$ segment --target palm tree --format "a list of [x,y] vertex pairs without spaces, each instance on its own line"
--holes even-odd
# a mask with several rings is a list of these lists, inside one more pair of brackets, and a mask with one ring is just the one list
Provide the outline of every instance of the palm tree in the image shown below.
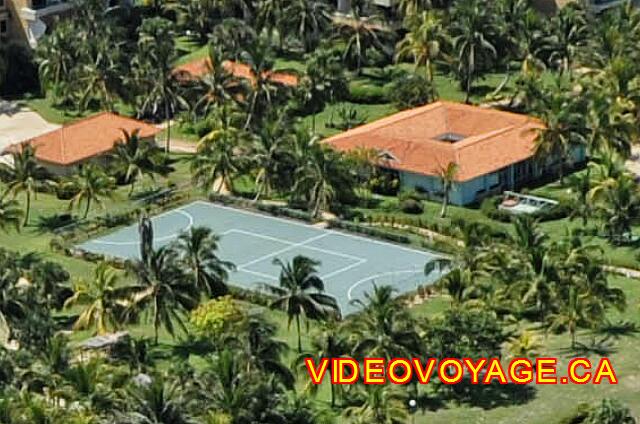
[[589,199],[595,203],[597,211],[603,220],[605,229],[610,240],[617,243],[621,241],[632,239],[632,225],[640,210],[640,196],[636,181],[631,175],[625,173],[614,179],[609,179],[605,180],[592,189],[589,195]]
[[22,216],[22,212],[19,207],[19,203],[15,200],[7,199],[5,195],[0,198],[0,227],[3,231],[7,231],[7,227],[13,227],[17,230],[19,230]]
[[77,35],[79,30],[75,21],[71,20],[65,20],[60,22],[56,27],[56,31],[53,31],[39,43],[36,52],[35,58],[39,68],[39,75],[42,86],[52,94],[55,100],[60,100],[68,98],[71,90],[66,89],[73,81],[73,75],[72,71],[78,59],[79,53],[78,39]]
[[466,93],[465,103],[469,103],[474,81],[480,76],[483,70],[482,63],[496,58],[497,52],[494,44],[497,32],[491,9],[488,3],[477,0],[463,0],[456,3],[451,12],[452,31],[452,48],[455,55],[455,73]]
[[288,148],[290,144],[289,132],[291,128],[286,122],[286,117],[267,119],[253,138],[253,142],[250,148],[251,165],[256,175],[255,181],[256,193],[254,200],[256,201],[263,195],[270,196],[278,179],[282,165],[282,159],[291,155]]
[[402,401],[403,397],[397,388],[392,386],[378,385],[366,385],[363,389],[360,385],[356,396],[358,405],[347,407],[344,411],[344,415],[349,418],[354,418],[359,423],[384,424],[405,424],[407,415],[407,409]]
[[241,61],[250,68],[252,79],[249,84],[248,107],[248,113],[244,128],[246,130],[250,127],[251,123],[257,118],[261,118],[264,113],[273,103],[278,90],[278,85],[271,79],[275,62],[269,45],[261,39],[249,45],[240,55]]
[[[300,365],[304,363],[303,359],[310,357],[314,358],[315,363],[319,363],[322,358],[338,358],[348,354],[351,350],[347,339],[342,332],[338,322],[334,320],[329,320],[323,324],[318,332],[314,336],[311,341],[311,348],[309,352],[302,353],[304,357],[299,361]],[[331,393],[331,408],[335,407],[337,395],[336,390],[340,387],[332,384],[330,385]],[[320,388],[316,385],[309,384],[309,388],[315,392]],[[332,370],[330,366],[327,370],[331,381]]]
[[123,130],[123,137],[114,147],[112,154],[112,166],[115,175],[122,178],[123,182],[130,185],[129,198],[133,193],[137,182],[148,176],[153,179],[155,172],[165,176],[170,169],[167,163],[158,156],[155,144],[151,141],[141,139],[137,129],[130,133]]
[[224,65],[224,61],[221,47],[210,44],[208,60],[207,64],[208,68],[208,72],[197,80],[195,89],[199,97],[193,108],[199,113],[206,116],[216,108],[221,106],[232,100],[237,100],[243,85]]
[[452,162],[446,165],[446,167],[442,167],[438,170],[438,174],[442,188],[443,197],[442,202],[442,206],[440,214],[440,217],[443,218],[446,216],[448,206],[451,192],[457,176],[458,170],[458,165]]
[[571,72],[572,66],[580,48],[583,46],[587,38],[589,29],[587,23],[585,10],[577,3],[573,3],[561,9],[551,20],[551,27],[553,30],[553,51],[549,60],[556,62],[561,73],[566,73]]
[[245,163],[245,158],[239,153],[246,138],[246,132],[232,127],[215,129],[199,141],[197,154],[191,159],[191,169],[193,182],[205,190],[220,193],[225,188],[233,193],[233,178],[239,174]]
[[544,126],[533,130],[536,134],[535,151],[536,156],[545,160],[549,157],[559,157],[559,173],[560,185],[564,184],[565,167],[575,146],[587,144],[585,136],[586,130],[584,120],[576,100],[562,91],[561,85],[547,93],[538,108],[540,116]]
[[176,381],[170,384],[161,377],[154,377],[149,384],[142,384],[129,390],[127,396],[132,412],[128,414],[124,413],[120,414],[128,422],[152,423],[157,424],[188,424],[192,422],[188,413],[187,400],[183,393],[181,392],[180,383]]
[[284,41],[286,30],[284,22],[284,13],[287,2],[283,0],[266,0],[259,3],[256,26],[258,34],[264,29],[271,40],[273,37],[273,33],[277,31],[279,42],[279,48],[281,51],[284,47]]
[[95,269],[93,278],[89,281],[79,280],[73,287],[73,295],[64,302],[65,309],[77,305],[85,305],[85,307],[79,314],[74,325],[75,330],[95,329],[94,333],[101,335],[121,328],[124,316],[124,311],[128,304],[127,299],[131,291],[131,287],[118,284],[119,277],[115,270],[105,262],[101,262]]
[[400,302],[394,298],[394,289],[390,286],[373,286],[373,293],[365,293],[364,299],[357,299],[351,302],[364,310],[358,315],[353,323],[353,329],[354,341],[353,354],[359,357],[381,357],[389,360],[393,358],[414,356],[419,351],[419,339],[412,318]]
[[331,8],[327,2],[316,0],[291,0],[284,10],[282,22],[282,27],[287,33],[295,36],[302,42],[303,48],[306,53],[313,51],[317,46],[319,41],[329,29],[331,24]]
[[[427,81],[433,84],[433,61],[437,60],[442,54],[442,49],[446,37],[440,17],[433,11],[424,11],[418,16],[412,17],[411,30],[405,36],[396,46],[396,60],[401,60],[410,57],[413,59],[416,73],[420,67],[423,67]],[[433,87],[433,97],[437,96]]]
[[138,110],[138,115],[158,117],[161,112],[167,125],[167,129],[165,149],[166,154],[170,151],[171,125],[171,119],[180,105],[186,107],[186,102],[180,93],[180,85],[173,70],[173,63],[177,57],[172,22],[162,18],[151,18],[143,21],[140,30],[137,54],[133,61],[134,78],[140,91]]
[[14,199],[20,193],[24,193],[26,198],[24,218],[23,225],[27,225],[29,221],[32,197],[37,196],[37,190],[47,182],[48,172],[37,161],[34,148],[31,145],[27,144],[21,146],[19,151],[11,154],[13,164],[0,163],[0,173],[7,182],[6,193],[12,195]]
[[103,198],[107,198],[111,196],[115,183],[115,179],[109,176],[99,167],[88,162],[81,167],[79,173],[66,182],[62,183],[62,187],[67,188],[76,194],[70,199],[69,209],[80,207],[82,203],[85,203],[83,218],[87,218],[92,202],[102,206],[103,202]]
[[191,309],[197,305],[197,292],[194,284],[185,274],[177,259],[176,253],[169,247],[165,246],[157,250],[150,252],[146,262],[138,261],[129,264],[129,272],[135,276],[137,283],[132,289],[133,293],[129,310],[130,315],[142,310],[148,314],[154,328],[154,341],[157,346],[160,326],[163,326],[170,335],[174,336],[176,322],[186,333],[182,313]]
[[303,130],[298,130],[294,135],[296,169],[294,175],[295,181],[292,189],[294,201],[304,200],[314,216],[319,216],[320,212],[328,208],[334,200],[344,197],[353,197],[353,188],[356,175],[347,157],[336,151],[318,142],[318,137],[314,136]]
[[572,192],[574,193],[573,200],[573,207],[569,217],[572,220],[578,218],[582,219],[582,226],[586,228],[589,218],[594,214],[594,208],[589,197],[589,194],[592,189],[592,183],[591,168],[589,168],[584,172],[578,173],[571,176],[569,180]]
[[101,31],[101,36],[94,39],[89,43],[80,43],[84,63],[78,70],[73,86],[76,90],[77,103],[82,111],[90,107],[93,101],[97,101],[101,109],[114,110],[115,104],[118,97],[118,93],[122,91],[123,82],[122,77],[123,73],[121,68],[122,60],[122,42],[118,41],[109,26],[105,26]]
[[571,347],[573,350],[576,346],[576,336],[577,330],[580,325],[589,324],[593,324],[593,318],[589,315],[585,297],[579,293],[575,287],[571,287],[567,301],[563,303],[560,310],[549,317],[549,330],[554,331],[565,327],[568,330],[571,338]]
[[352,16],[341,18],[334,18],[335,31],[336,37],[344,42],[343,61],[355,61],[355,70],[359,74],[367,60],[369,49],[375,49],[384,52],[388,52],[387,39],[389,39],[391,34],[389,30],[379,23],[379,19],[375,16],[360,17],[357,12],[353,11]]
[[226,283],[228,279],[228,272],[234,269],[234,265],[230,262],[221,260],[216,254],[218,247],[219,237],[213,234],[211,229],[204,227],[195,227],[186,232],[181,233],[174,246],[180,261],[188,271],[199,291],[206,294],[209,297],[218,297],[224,295],[229,291]]
[[288,316],[288,327],[295,318],[296,323],[298,342],[298,352],[302,353],[301,330],[300,321],[301,317],[316,320],[325,320],[331,317],[340,316],[339,306],[333,297],[324,293],[324,283],[317,274],[318,262],[303,256],[298,255],[289,263],[285,263],[276,258],[273,263],[281,268],[278,286],[266,285],[267,290],[277,297],[270,304],[271,308],[285,311]]

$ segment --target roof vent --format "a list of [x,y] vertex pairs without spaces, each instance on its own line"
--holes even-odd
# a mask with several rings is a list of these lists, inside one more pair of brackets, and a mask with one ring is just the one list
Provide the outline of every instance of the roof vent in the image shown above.
[[463,140],[466,136],[457,133],[447,132],[446,132],[435,137],[436,140],[453,143]]

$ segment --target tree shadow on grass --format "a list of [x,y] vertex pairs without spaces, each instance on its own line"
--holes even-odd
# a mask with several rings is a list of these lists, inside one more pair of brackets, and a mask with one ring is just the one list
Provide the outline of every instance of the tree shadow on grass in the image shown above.
[[574,357],[576,356],[585,357],[592,355],[606,356],[614,353],[618,350],[614,346],[610,336],[606,336],[596,340],[595,336],[593,334],[590,341],[586,343],[581,342],[577,342],[576,346],[560,349],[561,353],[568,357]]
[[499,407],[503,407],[526,404],[534,399],[537,393],[536,388],[530,385],[506,384],[493,383],[488,385],[479,384],[475,385],[465,382],[465,383],[448,386],[440,391],[445,400],[451,400],[457,403],[481,408],[487,410]]

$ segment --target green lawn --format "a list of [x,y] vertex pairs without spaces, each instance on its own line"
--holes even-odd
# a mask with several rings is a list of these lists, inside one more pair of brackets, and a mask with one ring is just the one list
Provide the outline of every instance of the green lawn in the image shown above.
[[[39,228],[38,224],[41,218],[46,218],[58,214],[68,212],[69,202],[64,200],[59,200],[54,194],[38,193],[37,198],[33,200],[32,205],[29,224],[18,232],[11,230],[7,232],[0,231],[0,246],[5,246],[21,252],[27,252],[34,251],[49,259],[59,262],[68,268],[73,277],[88,276],[87,271],[93,269],[93,264],[53,252],[49,246],[53,234]],[[129,187],[119,187],[113,194],[112,198],[104,201],[104,208],[93,207],[88,217],[103,215],[107,212],[114,213],[130,210],[138,205],[128,198]],[[159,178],[154,182],[146,180],[136,189],[140,191],[154,187],[166,186],[169,181],[180,185],[190,181],[190,175],[187,162],[180,161],[175,165],[176,169],[167,179]],[[21,194],[17,199],[24,205],[24,198]],[[183,157],[175,154],[176,159]],[[79,213],[76,209],[75,214]]]
[[[532,400],[518,405],[508,404],[487,410],[463,405],[450,405],[435,412],[419,413],[416,417],[416,424],[451,424],[482,423],[508,424],[515,423],[540,424],[557,424],[559,419],[570,414],[579,403],[594,403],[605,397],[615,398],[630,407],[636,416],[640,416],[640,363],[636,359],[640,344],[640,339],[634,335],[622,337],[611,342],[612,352],[608,355],[619,379],[619,385],[612,385],[605,383],[599,385],[547,385],[533,386],[534,392]],[[612,320],[627,320],[640,326],[640,281],[618,277],[611,278],[612,285],[622,288],[627,295],[628,307],[624,314],[613,311],[609,314]],[[540,336],[543,346],[540,350],[540,356],[560,357],[560,363],[566,368],[567,361],[573,357],[586,355],[568,352],[569,338],[567,333],[559,335]],[[442,309],[442,301],[436,297],[436,301],[415,307],[414,312],[419,315],[431,315],[439,313]],[[587,344],[591,338],[590,334],[582,332],[578,340]],[[599,355],[588,355],[593,363],[598,361]]]

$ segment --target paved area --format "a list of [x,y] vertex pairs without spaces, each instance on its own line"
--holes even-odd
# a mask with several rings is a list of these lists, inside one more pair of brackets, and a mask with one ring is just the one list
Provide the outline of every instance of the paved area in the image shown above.
[[[222,259],[233,262],[237,268],[230,276],[231,284],[259,291],[265,283],[277,285],[280,269],[273,263],[274,259],[289,261],[298,254],[320,261],[318,272],[325,284],[326,291],[337,299],[343,312],[347,314],[358,309],[351,301],[355,299],[362,299],[366,292],[371,292],[373,285],[392,285],[399,294],[415,290],[420,285],[432,283],[438,276],[425,277],[423,272],[425,264],[435,258],[437,254],[341,231],[319,228],[299,222],[206,202],[198,201],[157,216],[153,220],[156,246],[165,245],[175,240],[180,233],[194,226],[207,226],[221,237],[219,254]],[[137,226],[133,225],[110,234],[79,245],[80,249],[116,257],[139,258],[139,239]]]
[[41,116],[25,107],[22,107],[16,103],[0,99],[0,154],[9,145],[24,141],[42,134],[57,129],[60,125],[52,124],[44,120]]

